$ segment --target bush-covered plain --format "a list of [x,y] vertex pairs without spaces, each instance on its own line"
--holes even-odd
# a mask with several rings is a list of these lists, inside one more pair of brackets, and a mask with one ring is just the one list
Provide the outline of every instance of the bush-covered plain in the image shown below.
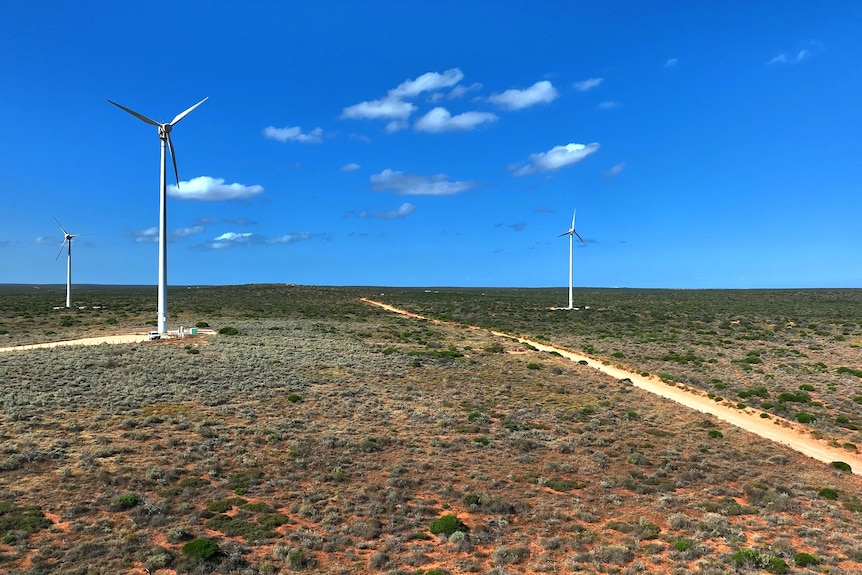
[[[775,414],[811,413],[813,430],[859,442],[856,431],[838,424],[858,421],[859,378],[839,366],[859,367],[859,324],[853,310],[837,311],[860,296],[855,292],[654,292],[599,290],[582,293],[591,309],[578,312],[549,311],[560,290],[411,290],[283,286],[171,289],[171,324],[237,328],[233,336],[98,347],[65,347],[0,354],[0,571],[12,573],[420,573],[726,573],[730,572],[855,573],[862,560],[862,481],[839,466],[824,465],[697,413],[688,412],[589,368],[490,334],[489,327],[593,353],[641,371],[664,372],[743,402],[773,401]],[[7,289],[0,299],[0,329],[6,345],[148,327],[156,290],[133,288],[79,290],[90,309],[54,311],[58,294]],[[447,325],[393,315],[358,300],[365,296],[458,323]],[[778,401],[784,393],[809,395],[810,402]],[[75,320],[63,328],[60,313]],[[201,353],[186,353],[190,340]]]

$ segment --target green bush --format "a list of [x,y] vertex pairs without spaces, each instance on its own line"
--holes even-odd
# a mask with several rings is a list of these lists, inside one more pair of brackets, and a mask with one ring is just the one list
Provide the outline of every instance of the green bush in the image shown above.
[[221,335],[226,335],[231,336],[239,334],[239,330],[237,328],[229,326],[227,326],[222,328],[217,332]]
[[444,534],[448,536],[457,531],[465,532],[469,531],[469,528],[459,520],[457,516],[453,514],[447,514],[436,519],[430,522],[429,527],[430,533],[437,535]]
[[200,328],[208,328],[210,327],[208,323],[204,321],[200,321],[195,324],[195,327]]
[[723,438],[723,433],[716,429],[710,429],[708,433],[709,437],[718,439]]
[[794,561],[797,566],[802,567],[812,565],[816,565],[819,563],[819,559],[816,556],[806,553],[799,552],[794,557]]
[[810,423],[816,420],[816,416],[812,414],[805,412],[798,412],[795,417],[798,422],[805,424]]
[[674,549],[681,552],[684,552],[690,549],[693,545],[692,541],[682,540],[676,540],[673,544]]
[[114,509],[121,510],[130,509],[136,506],[140,503],[140,498],[134,494],[124,494],[115,496],[112,500],[112,506]]
[[832,500],[837,500],[838,496],[837,490],[830,488],[821,488],[818,492],[819,496],[825,499]]
[[215,558],[219,551],[218,545],[214,540],[206,538],[198,538],[190,541],[183,545],[181,549],[182,553],[194,559],[203,560],[210,560]]
[[843,471],[850,472],[851,472],[851,466],[845,462],[840,461],[836,461],[831,463],[832,467]]
[[10,502],[0,502],[0,533],[7,533],[13,531],[21,531],[28,534],[50,527],[52,523],[37,506],[33,506],[19,507]]

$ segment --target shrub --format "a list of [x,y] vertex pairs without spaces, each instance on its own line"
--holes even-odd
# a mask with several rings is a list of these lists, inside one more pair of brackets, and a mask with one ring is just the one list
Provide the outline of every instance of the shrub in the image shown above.
[[208,323],[204,321],[200,321],[195,324],[195,327],[200,328],[208,328],[210,327]]
[[693,545],[692,541],[684,540],[676,540],[673,544],[674,549],[681,552],[684,552],[690,549]]
[[810,423],[816,420],[816,416],[812,414],[805,412],[798,412],[795,417],[798,422],[805,424]]
[[33,506],[19,507],[10,502],[0,502],[0,533],[6,534],[11,531],[21,531],[28,534],[50,527],[52,523],[37,506]]
[[807,392],[813,391],[815,390],[814,386],[813,386],[809,384],[801,384],[800,386],[799,384],[799,389],[803,391],[809,391]]
[[527,365],[527,369],[534,370],[538,370],[542,367],[539,364],[535,363],[528,363]]
[[295,403],[301,401],[301,397],[299,395],[295,394],[289,394],[287,398],[291,403]]
[[131,509],[140,503],[140,498],[134,494],[123,494],[115,496],[112,500],[112,509],[119,510]]
[[839,461],[835,461],[830,464],[832,467],[843,471],[850,472],[851,472],[851,466],[845,462]]
[[720,431],[716,429],[710,429],[708,433],[709,437],[712,438],[718,439],[723,438],[723,433]]
[[429,527],[430,532],[436,535],[445,534],[447,537],[456,531],[466,532],[470,530],[465,524],[460,521],[456,515],[452,514],[447,514],[436,519],[430,522]]
[[472,440],[476,443],[484,446],[489,444],[489,439],[483,436],[479,436],[481,437],[477,437]]
[[812,565],[816,565],[819,563],[819,559],[816,556],[806,553],[799,552],[794,557],[794,561],[797,566],[802,567]]
[[825,499],[832,500],[837,500],[838,496],[837,490],[830,488],[821,488],[818,492],[819,496]]
[[190,541],[183,545],[182,549],[182,553],[197,560],[210,560],[216,557],[219,551],[218,545],[214,540],[206,538],[198,538]]
[[217,332],[221,335],[226,335],[231,336],[239,334],[239,330],[236,328],[231,326],[227,326],[222,328]]

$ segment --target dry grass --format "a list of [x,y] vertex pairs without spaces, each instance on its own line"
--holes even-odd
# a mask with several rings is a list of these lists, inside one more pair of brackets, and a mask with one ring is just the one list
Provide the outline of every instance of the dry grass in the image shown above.
[[[206,297],[207,313],[176,296],[189,320],[236,326],[241,334],[172,345],[144,344],[37,350],[0,355],[4,394],[0,403],[0,527],[0,571],[12,573],[329,573],[434,573],[693,573],[762,572],[756,564],[736,561],[733,554],[748,548],[784,560],[792,573],[856,573],[862,560],[860,479],[670,404],[590,369],[476,330],[387,315],[359,304],[357,295],[379,296],[379,291],[249,286],[227,289],[223,300]],[[221,551],[211,560],[193,559],[181,551],[191,537],[213,538]],[[469,530],[447,536],[431,534],[431,521],[454,513]],[[800,551],[816,557],[819,563],[797,568],[794,559]],[[43,329],[39,312],[29,311],[35,325],[29,338]]]

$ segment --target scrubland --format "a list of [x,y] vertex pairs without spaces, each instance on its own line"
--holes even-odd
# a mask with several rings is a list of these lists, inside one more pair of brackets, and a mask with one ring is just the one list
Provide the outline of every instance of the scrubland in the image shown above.
[[[433,575],[443,573],[857,573],[862,567],[860,477],[669,403],[596,371],[490,333],[491,328],[578,350],[639,371],[661,374],[671,384],[704,387],[719,401],[755,405],[771,415],[806,421],[812,432],[855,453],[862,410],[860,291],[693,292],[628,290],[577,290],[588,310],[550,311],[563,290],[413,290],[386,288],[326,288],[272,285],[170,289],[171,325],[233,327],[238,334],[111,346],[65,347],[0,354],[0,571],[11,573],[372,573]],[[94,287],[75,296],[84,309],[53,311],[60,290],[8,288],[0,293],[0,346],[148,328],[155,305],[155,289]],[[397,316],[359,302],[365,296],[453,323],[442,324]]]

